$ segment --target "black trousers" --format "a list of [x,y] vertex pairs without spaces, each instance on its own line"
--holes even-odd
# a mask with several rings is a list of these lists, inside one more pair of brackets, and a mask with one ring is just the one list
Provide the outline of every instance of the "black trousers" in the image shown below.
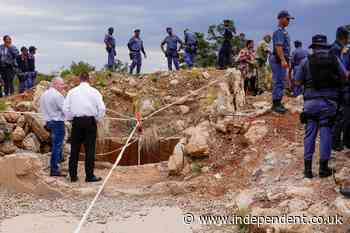
[[218,66],[223,69],[224,69],[231,66],[232,64],[232,47],[223,45],[220,50],[218,56]]
[[[0,70],[0,74],[4,84],[4,91],[6,96],[8,96],[14,94],[14,85],[13,81],[15,76],[15,72],[12,66],[8,66],[4,67],[1,67]],[[0,90],[1,92],[2,95],[2,90]]]
[[344,128],[344,105],[341,105],[337,113],[336,119],[332,132],[332,141],[333,147],[340,147],[344,145],[344,140],[343,142],[344,134],[343,136]]
[[96,149],[97,125],[94,117],[75,117],[72,124],[71,147],[71,155],[69,159],[69,171],[70,177],[77,177],[77,173],[78,163],[81,145],[84,145],[85,153],[85,166],[86,178],[90,178],[94,176],[95,151]]
[[350,149],[350,105],[345,105],[344,108],[344,114],[343,121],[344,127],[343,138],[343,142],[345,146],[349,149]]

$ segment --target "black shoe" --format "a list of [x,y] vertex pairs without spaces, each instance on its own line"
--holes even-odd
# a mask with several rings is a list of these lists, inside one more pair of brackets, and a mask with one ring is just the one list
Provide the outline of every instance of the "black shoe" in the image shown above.
[[61,172],[50,172],[50,176],[53,177],[65,177],[68,175]]
[[349,198],[350,198],[350,188],[342,188],[341,187],[340,192],[344,197]]
[[312,168],[312,160],[304,160],[304,177],[310,179],[314,178],[313,177]]
[[325,161],[320,161],[320,167],[319,174],[320,178],[325,178],[329,177],[333,175],[334,172],[335,174],[335,170],[328,167],[328,161],[330,160],[323,160]]
[[275,100],[273,101],[273,105],[271,109],[271,110],[277,113],[282,114],[286,113],[286,109],[282,106],[280,101]]
[[337,145],[333,145],[332,148],[334,151],[340,152],[344,150],[344,146],[343,145],[335,144]]
[[71,182],[74,183],[78,182],[78,177],[71,177]]
[[86,180],[84,181],[89,182],[98,182],[103,180],[101,179],[103,178],[94,176],[90,178],[86,178]]

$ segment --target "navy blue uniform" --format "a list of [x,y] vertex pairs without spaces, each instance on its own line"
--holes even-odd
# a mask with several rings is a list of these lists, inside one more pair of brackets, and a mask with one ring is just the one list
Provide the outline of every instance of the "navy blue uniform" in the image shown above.
[[[19,52],[15,46],[12,46],[8,48],[3,45],[0,45],[0,73],[2,80],[4,84],[4,91],[6,96],[14,94],[14,86],[13,82],[15,75],[14,67],[17,66],[16,60],[17,56],[18,58]],[[0,97],[2,97],[2,88],[0,83]]]
[[22,55],[24,54],[17,56],[17,62],[18,68],[20,72],[17,75],[19,79],[19,93],[23,93],[25,90],[29,90],[31,85],[31,80],[30,72],[29,74],[30,68],[29,59],[27,55]]
[[[295,75],[301,63],[308,55],[308,51],[304,49],[301,47],[297,48],[296,48],[291,57],[291,64],[293,72],[293,78],[295,81]],[[296,86],[293,91],[295,96],[296,96],[300,95],[303,91],[303,90],[302,86]]]
[[[344,93],[346,93],[346,90],[349,89],[348,84],[347,84],[344,89],[341,96],[339,104],[337,113],[336,122],[333,129],[333,148],[336,149],[341,149],[343,148],[344,138],[343,136],[345,120],[345,104],[344,106],[345,97]],[[335,41],[332,45],[331,50],[330,48],[330,53],[338,57],[339,60],[344,64],[342,52],[344,48],[342,44],[337,41]]]
[[[305,128],[304,149],[304,159],[308,161],[312,160],[313,155],[315,151],[315,144],[318,131],[320,131],[320,136],[321,140],[320,145],[320,153],[321,161],[328,161],[330,158],[332,147],[332,125],[337,112],[338,105],[337,101],[340,96],[340,88],[328,88],[316,89],[309,85],[313,78],[311,72],[309,62],[310,64],[309,58],[303,60],[296,74],[295,79],[300,83],[305,85],[304,98],[304,113],[307,115],[313,117],[308,118]],[[338,76],[345,79],[347,75],[347,73],[342,63],[338,60]],[[328,50],[315,50],[314,53],[318,56],[323,57],[328,55]]]
[[168,67],[169,71],[172,71],[172,64],[173,62],[176,69],[177,70],[179,70],[179,62],[178,57],[179,59],[178,50],[178,44],[180,44],[182,48],[183,44],[182,40],[177,36],[175,35],[169,35],[162,41],[161,45],[164,46],[165,44],[167,45],[166,54],[167,59],[168,63]]
[[129,40],[128,46],[130,53],[130,57],[132,61],[132,63],[130,67],[130,74],[132,74],[135,67],[137,67],[137,74],[140,74],[142,63],[142,58],[141,51],[144,55],[145,53],[145,52],[142,39],[141,39],[134,36]]
[[[345,87],[343,91],[344,107],[343,128],[343,141],[344,145],[348,148],[350,148],[350,83],[348,80],[345,85]],[[343,48],[342,55],[342,61],[348,72],[350,72],[350,49],[348,48]]]
[[276,46],[282,46],[284,53],[285,59],[286,57],[287,62],[290,61],[291,44],[291,40],[289,35],[285,28],[284,28],[279,27],[273,34],[273,54],[270,58],[270,62],[272,69],[273,76],[272,77],[273,84],[272,97],[273,101],[281,101],[284,95],[285,78],[287,77],[287,69],[283,68],[280,60],[277,54],[276,50]]
[[195,35],[191,32],[187,31],[183,34],[185,34],[185,46],[186,44],[184,59],[189,68],[192,68],[194,63],[194,59],[196,54],[197,46],[197,41]]
[[223,35],[224,40],[222,46],[219,51],[219,53],[218,64],[221,69],[225,69],[227,67],[232,65],[232,46],[231,41],[233,38],[233,32],[229,28],[225,28]]
[[106,47],[107,52],[108,54],[108,58],[107,65],[109,68],[113,68],[115,64],[115,58],[117,54],[116,53],[116,41],[113,35],[107,34],[106,33],[104,40]]

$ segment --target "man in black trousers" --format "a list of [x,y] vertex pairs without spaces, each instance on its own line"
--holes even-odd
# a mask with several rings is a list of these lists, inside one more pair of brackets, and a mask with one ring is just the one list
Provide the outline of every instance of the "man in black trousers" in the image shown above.
[[83,144],[85,149],[85,162],[86,182],[97,182],[103,179],[94,175],[94,167],[96,143],[97,131],[97,122],[103,119],[106,110],[102,95],[100,94],[98,90],[90,86],[89,81],[89,73],[84,73],[80,75],[80,84],[68,92],[67,96],[64,103],[64,110],[66,118],[72,122],[71,149],[71,154],[69,160],[69,173],[72,182],[76,182],[78,179],[77,173],[78,163],[81,145]]

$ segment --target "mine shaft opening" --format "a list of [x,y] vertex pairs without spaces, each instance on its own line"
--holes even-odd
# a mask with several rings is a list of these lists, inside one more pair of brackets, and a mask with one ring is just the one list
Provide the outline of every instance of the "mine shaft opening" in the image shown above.
[[[148,151],[141,147],[140,156],[139,156],[139,142],[137,141],[134,142],[127,147],[120,162],[119,162],[118,166],[133,166],[159,163],[164,161],[168,161],[170,156],[171,156],[176,145],[180,140],[180,138],[168,138],[166,139],[160,139],[152,146],[155,146],[152,151]],[[115,163],[116,160],[121,150],[124,145],[117,141],[112,139],[106,139],[102,140],[98,140],[96,147],[96,161],[102,162],[106,162]],[[80,160],[84,160],[84,156],[81,156]],[[119,150],[113,153],[108,152]],[[140,164],[139,162],[139,158],[140,157]]]

